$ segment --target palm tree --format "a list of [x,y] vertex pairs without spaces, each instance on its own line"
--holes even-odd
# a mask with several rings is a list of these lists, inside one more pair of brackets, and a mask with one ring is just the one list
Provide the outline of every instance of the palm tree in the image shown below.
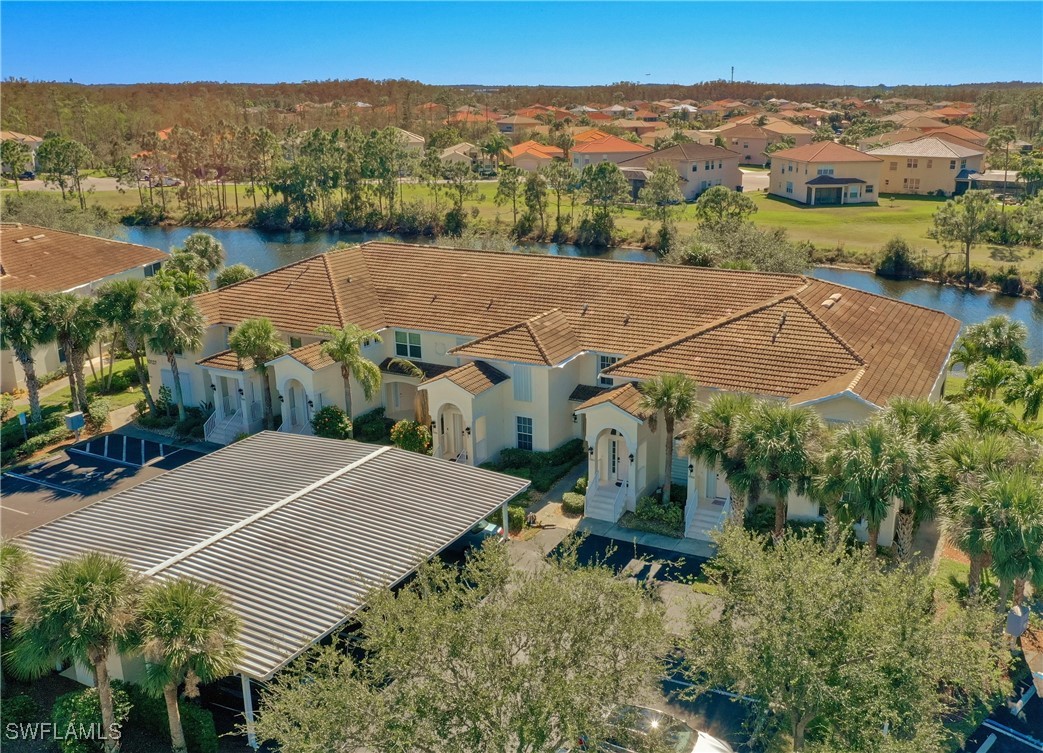
[[0,343],[4,349],[12,349],[24,372],[32,422],[40,421],[42,417],[39,394],[39,383],[35,367],[34,348],[54,340],[54,333],[45,309],[43,296],[29,291],[0,292]]
[[140,317],[141,309],[140,305],[144,297],[145,285],[143,280],[134,279],[112,281],[96,290],[96,309],[102,321],[119,330],[133,361],[139,384],[151,413],[156,414],[155,403],[148,385],[148,372],[144,362],[142,346],[143,336],[143,324]]
[[741,525],[744,519],[746,508],[750,500],[759,496],[760,478],[748,465],[740,447],[734,442],[736,426],[742,418],[748,415],[754,404],[752,397],[745,394],[721,393],[714,396],[703,409],[697,410],[687,435],[686,450],[689,455],[702,461],[712,473],[717,467],[722,470],[732,494],[732,511],[729,521]]
[[179,251],[191,254],[198,257],[201,271],[205,274],[217,271],[225,262],[225,252],[221,243],[210,234],[199,232],[187,237]]
[[742,453],[751,469],[759,475],[765,488],[774,496],[776,501],[774,535],[777,539],[783,535],[787,512],[787,499],[792,490],[803,492],[808,490],[813,472],[814,459],[817,455],[824,428],[820,417],[809,408],[795,408],[777,401],[763,401],[755,404],[748,415],[740,419],[735,437],[736,451]]
[[12,540],[0,540],[0,610],[8,611],[17,601],[27,583],[31,561],[31,556],[29,552]]
[[863,519],[867,522],[869,552],[872,557],[876,557],[880,528],[890,512],[893,500],[897,499],[901,505],[914,509],[916,493],[926,475],[919,446],[912,437],[886,421],[878,419],[863,425],[847,427],[836,434],[830,446],[825,453],[822,472],[825,478],[822,487],[839,495],[841,508],[851,520]]
[[339,363],[344,384],[345,394],[345,411],[348,415],[349,419],[353,419],[352,410],[351,383],[352,377],[358,382],[367,401],[371,399],[381,384],[381,375],[379,366],[362,354],[362,347],[369,342],[382,343],[382,339],[377,333],[363,329],[355,324],[349,324],[340,329],[327,325],[320,326],[316,331],[319,335],[331,338],[322,343],[321,353]]
[[88,401],[86,391],[84,368],[85,359],[101,328],[101,321],[96,311],[93,300],[71,293],[52,293],[45,298],[45,309],[58,342],[66,354],[68,378],[73,405],[82,411],[86,410]]
[[206,324],[205,319],[194,302],[168,289],[159,288],[147,290],[140,307],[141,320],[148,347],[157,352],[165,354],[172,371],[174,395],[178,408],[179,420],[185,420],[186,414],[177,361],[177,353],[197,351],[201,346]]
[[184,683],[186,697],[197,697],[199,684],[213,681],[233,673],[242,652],[237,642],[239,622],[220,586],[183,578],[158,582],[145,589],[139,609],[140,639],[146,663],[145,687],[151,692],[164,698],[166,704],[173,752],[180,753],[187,751],[178,702],[178,688]]
[[980,361],[971,364],[967,370],[967,377],[964,390],[968,395],[981,395],[990,400],[994,399],[998,390],[1006,384],[1015,374],[1018,368],[1017,364],[989,356]]
[[1033,421],[1038,419],[1043,408],[1043,363],[1035,366],[1023,366],[1020,370],[1013,374],[1008,383],[1004,399],[1007,404],[1022,402],[1024,420]]
[[967,367],[971,364],[991,356],[999,360],[1013,361],[1019,365],[1027,363],[1027,354],[1025,344],[1028,334],[1027,326],[1020,321],[1012,320],[1007,315],[996,315],[983,322],[969,326],[959,339],[950,361],[950,368],[958,364]]
[[971,430],[981,434],[1010,432],[1016,428],[1017,424],[1016,418],[1009,408],[1002,404],[979,395],[967,399],[961,402],[960,406],[968,421],[968,426]]
[[501,156],[509,150],[509,143],[501,133],[497,132],[488,137],[481,145],[482,152],[493,160],[495,168],[498,169]]
[[672,490],[671,469],[674,450],[675,427],[677,422],[686,420],[695,409],[698,386],[693,378],[677,373],[659,375],[649,380],[642,386],[640,407],[642,412],[650,416],[657,416],[661,411],[663,415],[665,441],[663,495],[662,499],[665,505],[670,503]]
[[253,367],[260,375],[263,388],[263,406],[265,427],[270,430],[274,428],[271,385],[268,376],[267,362],[284,354],[287,348],[271,321],[264,317],[242,321],[230,335],[228,341],[229,348],[234,351],[241,362],[249,360],[253,362]]
[[[35,677],[53,669],[57,662],[75,661],[91,668],[98,693],[103,729],[111,729],[114,719],[111,689],[107,664],[112,652],[134,648],[134,631],[135,603],[139,588],[138,578],[123,559],[99,552],[88,552],[75,558],[57,563],[27,589],[19,605],[14,627],[14,646],[9,655],[14,674],[28,678]],[[104,749],[109,752],[118,750],[118,739],[105,739]]]

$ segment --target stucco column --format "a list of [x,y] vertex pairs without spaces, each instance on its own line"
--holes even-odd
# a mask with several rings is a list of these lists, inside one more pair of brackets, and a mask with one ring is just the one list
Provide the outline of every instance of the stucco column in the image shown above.
[[[627,449],[628,456],[626,460],[628,461],[627,478],[627,489],[624,496],[626,501],[623,507],[628,507],[630,502],[634,502],[636,506],[637,480],[638,451],[637,447],[632,448],[625,442]],[[633,461],[629,460],[632,455]]]
[[226,416],[224,409],[224,402],[222,397],[220,381],[224,378],[220,376],[215,377],[212,372],[207,371],[210,383],[210,393],[218,420],[223,420]]

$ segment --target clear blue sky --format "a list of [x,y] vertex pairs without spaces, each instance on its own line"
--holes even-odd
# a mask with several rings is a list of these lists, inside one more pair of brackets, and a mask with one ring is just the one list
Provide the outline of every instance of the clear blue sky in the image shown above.
[[944,2],[910,3],[858,2],[685,3],[623,2],[557,3],[288,3],[187,3],[3,2],[0,6],[0,76],[96,83],[209,81],[262,83],[346,78],[410,78],[433,84],[473,83],[582,85],[632,81],[681,84],[726,77],[734,64],[736,80],[790,83],[931,84],[1043,79],[1043,2]]

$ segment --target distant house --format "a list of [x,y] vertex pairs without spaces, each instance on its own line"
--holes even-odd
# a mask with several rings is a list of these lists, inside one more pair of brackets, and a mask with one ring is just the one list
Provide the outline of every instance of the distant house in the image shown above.
[[[714,145],[718,134],[714,131],[704,131],[689,129],[684,129],[679,132],[693,142],[708,145]],[[646,144],[653,147],[658,139],[672,138],[676,130],[668,127],[661,127],[654,131],[646,133],[640,136],[642,143]]]
[[652,132],[659,130],[661,126],[659,122],[631,119],[617,120],[612,124],[617,128],[629,133],[633,133],[639,137]]
[[426,141],[422,136],[393,126],[393,130],[397,132],[401,141],[403,142],[408,151],[422,152],[424,148]]
[[41,137],[25,134],[13,131],[0,131],[0,142],[5,141],[15,141],[24,145],[29,148],[31,154],[30,158],[24,166],[17,166],[17,170],[13,167],[6,164],[1,165],[4,172],[21,172],[27,169],[38,170],[37,157],[37,151],[43,140]]
[[[771,157],[766,153],[769,146],[782,141],[788,137],[794,140],[794,146],[803,146],[811,143],[813,134],[807,129],[791,124],[781,126],[782,120],[774,125],[774,130],[769,130],[767,126],[758,126],[751,123],[721,126],[716,133],[723,139],[725,147],[741,156],[741,164],[760,165],[766,164]],[[801,142],[796,142],[799,136]]]
[[[96,237],[15,223],[0,223],[0,286],[5,291],[29,291],[41,293],[66,292],[89,296],[101,284],[122,279],[142,279],[156,273],[167,254],[154,248]],[[0,391],[9,392],[25,385],[24,374],[12,351],[4,349],[0,355]],[[65,354],[52,342],[34,349],[37,373],[41,375],[58,370],[65,362]]]
[[[643,154],[620,163],[620,167],[624,172],[636,168],[649,171],[657,164],[666,163],[673,165],[678,173],[684,198],[689,201],[693,200],[710,187],[722,185],[734,190],[741,190],[741,173],[739,169],[740,154],[722,148],[694,143],[683,143],[664,149]],[[628,176],[631,181],[634,198],[643,185],[645,177],[635,173]]]
[[507,161],[514,166],[527,172],[534,172],[538,169],[549,165],[554,159],[564,159],[564,151],[559,147],[543,144],[530,140],[514,146],[509,151]]
[[480,160],[483,156],[480,149],[476,145],[466,142],[461,143],[448,147],[441,152],[440,158],[443,163],[458,163],[471,165]]
[[509,135],[532,129],[532,128],[541,124],[539,120],[521,115],[515,115],[502,118],[496,122],[496,126],[501,133]]
[[465,111],[463,112],[455,112],[446,119],[446,124],[453,125],[476,125],[496,122],[499,118],[494,116],[491,112],[477,112]]
[[635,143],[613,135],[606,134],[602,137],[586,140],[580,143],[579,138],[571,150],[572,165],[581,171],[587,165],[605,161],[619,163],[639,155],[651,152],[651,147],[639,143]]
[[982,172],[969,172],[965,175],[961,175],[957,180],[957,193],[961,194],[970,189],[977,190],[988,190],[998,195],[1021,196],[1037,192],[1043,185],[1042,181],[1025,182],[1019,171],[1009,170],[986,170]]
[[934,136],[925,136],[915,140],[900,142],[871,150],[867,154],[883,159],[880,192],[906,194],[936,194],[953,195],[957,190],[957,177],[972,172],[978,172],[983,168],[984,149],[959,146]]
[[880,182],[882,159],[830,141],[823,141],[800,147],[778,151],[773,154],[768,193],[809,206],[875,203]]
[[632,120],[637,120],[649,122],[655,122],[660,119],[657,113],[647,109],[637,109],[631,116]]

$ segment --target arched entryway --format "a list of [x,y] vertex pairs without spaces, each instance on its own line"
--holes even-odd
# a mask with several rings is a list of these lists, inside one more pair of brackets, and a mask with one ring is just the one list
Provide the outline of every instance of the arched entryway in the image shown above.
[[437,456],[445,459],[456,460],[460,462],[467,462],[469,456],[466,439],[464,417],[462,411],[455,404],[444,404],[439,410],[435,422],[435,448]]
[[308,404],[308,396],[303,385],[299,380],[291,378],[285,382],[280,398],[282,402],[283,430],[292,433],[300,433],[310,426],[310,412]]
[[630,468],[633,462],[633,450],[629,448],[623,435],[619,430],[612,428],[605,428],[597,435],[594,445],[594,478],[598,487],[605,489],[622,487],[628,483]]

